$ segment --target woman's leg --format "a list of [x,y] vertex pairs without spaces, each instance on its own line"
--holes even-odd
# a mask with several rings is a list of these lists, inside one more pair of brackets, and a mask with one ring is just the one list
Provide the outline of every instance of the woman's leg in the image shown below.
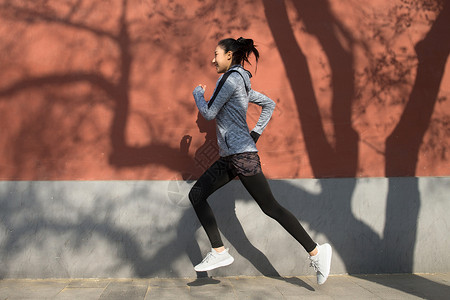
[[239,177],[244,186],[250,194],[256,201],[264,213],[277,221],[301,244],[308,253],[315,251],[317,245],[311,238],[293,214],[279,204],[274,197],[270,189],[270,187],[263,173],[259,173],[251,176],[246,176],[239,174]]
[[226,160],[221,158],[213,164],[196,182],[189,193],[189,198],[193,206],[198,218],[206,233],[210,241],[213,248],[219,248],[223,246],[223,243],[218,228],[216,220],[211,208],[207,202],[207,198],[215,191],[229,182],[236,176],[235,170],[231,168]]

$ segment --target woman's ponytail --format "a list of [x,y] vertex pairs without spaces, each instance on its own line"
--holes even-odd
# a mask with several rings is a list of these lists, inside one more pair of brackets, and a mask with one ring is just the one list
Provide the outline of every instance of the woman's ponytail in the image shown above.
[[242,60],[250,64],[251,64],[248,59],[248,58],[252,52],[253,53],[255,57],[257,64],[259,57],[259,53],[254,44],[253,40],[251,39],[246,39],[242,37],[241,37],[236,40],[238,44],[240,44],[244,53]]
[[231,51],[233,54],[233,64],[243,64],[246,62],[250,64],[249,57],[252,53],[255,57],[257,64],[259,57],[259,53],[254,44],[253,39],[246,39],[241,37],[236,40],[231,38],[222,40],[218,43],[226,52]]

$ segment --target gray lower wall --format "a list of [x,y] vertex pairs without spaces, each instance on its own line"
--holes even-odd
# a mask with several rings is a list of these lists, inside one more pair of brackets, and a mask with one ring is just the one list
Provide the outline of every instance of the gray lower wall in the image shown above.
[[[186,196],[193,182],[173,181],[28,181],[15,182],[1,181],[0,186],[0,278],[59,278],[126,277],[196,277],[193,267],[211,247]],[[270,184],[277,199],[296,216],[318,243],[329,242],[333,247],[332,273],[421,273],[450,271],[450,195],[450,177],[440,178],[392,178],[271,180]],[[236,260],[231,266],[211,271],[210,276],[250,275],[311,275],[306,252],[274,221],[263,214],[238,181],[233,181],[211,197],[210,202],[216,214],[226,245]]]

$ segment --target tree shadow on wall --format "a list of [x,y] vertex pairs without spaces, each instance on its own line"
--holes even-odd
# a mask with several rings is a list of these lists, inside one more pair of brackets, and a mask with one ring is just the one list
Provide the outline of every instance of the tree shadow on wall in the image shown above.
[[[130,107],[132,82],[132,68],[136,61],[133,55],[133,47],[137,45],[156,45],[157,41],[144,35],[133,39],[131,30],[136,30],[136,22],[129,20],[128,12],[134,3],[128,0],[122,0],[119,5],[119,13],[117,23],[118,30],[108,30],[89,22],[90,18],[95,19],[96,12],[103,10],[98,4],[79,1],[64,4],[69,6],[69,13],[36,3],[29,5],[7,2],[0,4],[0,11],[7,19],[20,22],[32,28],[36,24],[52,25],[56,28],[89,35],[106,49],[117,47],[117,60],[110,61],[108,55],[100,54],[94,66],[72,70],[48,72],[43,75],[31,75],[26,72],[16,81],[0,89],[0,98],[6,100],[19,94],[35,91],[45,99],[41,112],[43,116],[25,121],[14,146],[21,151],[15,151],[15,178],[21,178],[25,165],[23,151],[28,152],[33,158],[46,164],[46,171],[55,173],[64,166],[64,162],[58,162],[67,158],[67,153],[71,150],[60,146],[66,140],[72,139],[79,143],[86,142],[82,139],[83,133],[80,129],[82,124],[76,122],[65,132],[54,130],[58,122],[63,123],[68,114],[75,120],[74,113],[82,107],[86,107],[80,118],[81,123],[96,118],[88,114],[97,105],[112,111],[112,119],[108,130],[110,150],[109,157],[110,165],[117,168],[140,167],[147,165],[161,165],[173,170],[180,172],[186,167],[186,157],[180,156],[179,149],[159,139],[165,133],[164,126],[153,127],[152,120],[145,120],[151,142],[143,146],[129,145],[126,138],[126,130],[129,125],[131,111]],[[64,88],[75,89],[80,84],[88,84],[91,91],[80,97],[64,92]],[[198,13],[202,16],[214,13],[214,1],[203,1]],[[67,112],[59,119],[50,114],[56,105],[60,105]],[[84,49],[67,49],[67,60],[76,59],[77,50],[82,53]],[[116,70],[113,76],[104,71],[101,65],[113,64]],[[170,27],[175,20],[162,16],[166,21],[162,27]],[[33,175],[38,179],[47,179],[44,171]],[[34,147],[29,146],[31,137],[41,146]],[[78,15],[84,15],[86,19],[80,21]],[[72,38],[68,33],[65,37],[69,42]],[[91,133],[97,129],[92,125]],[[157,14],[162,12],[151,12]]]
[[[107,100],[106,106],[112,109],[112,118],[109,136],[112,151],[109,157],[110,164],[116,167],[134,167],[150,164],[155,165],[159,164],[181,173],[185,180],[198,177],[217,156],[217,146],[214,147],[213,142],[215,128],[199,116],[197,122],[200,132],[207,132],[205,143],[197,152],[194,158],[189,157],[187,143],[189,137],[183,138],[180,149],[156,141],[142,147],[130,146],[126,140],[126,130],[130,115],[131,68],[134,60],[131,48],[135,41],[131,39],[129,22],[126,17],[130,1],[122,0],[120,8],[117,34],[77,20],[73,17],[82,6],[82,1],[76,2],[67,15],[60,16],[54,11],[45,7],[36,8],[10,3],[0,6],[12,19],[19,20],[27,24],[41,23],[54,25],[81,32],[86,32],[99,39],[106,39],[117,47],[119,55],[116,63],[118,71],[116,78],[110,78],[98,70],[90,71],[70,71],[23,78],[3,88],[0,92],[0,97],[6,99],[24,91],[39,89],[44,94],[52,87],[61,88],[75,85],[79,83],[87,83],[101,91]],[[10,236],[5,244],[7,251],[13,250],[30,231],[50,231],[58,233],[77,231],[81,237],[85,231],[93,230],[114,243],[120,244],[119,255],[125,262],[131,263],[137,275],[143,277],[155,274],[162,269],[167,268],[167,258],[168,249],[173,247],[174,241],[169,243],[151,259],[145,259],[139,244],[130,234],[114,225],[113,221],[107,219],[102,222],[96,221],[94,217],[86,215],[79,218],[82,225],[65,224],[47,221],[44,216],[37,216],[35,222],[38,226],[34,229],[27,226],[18,227],[14,234]],[[228,220],[223,232],[240,254],[245,257],[263,274],[269,276],[280,276],[263,254],[248,241],[234,212],[235,204],[234,200],[221,204],[220,210],[225,211],[224,218]],[[45,118],[54,105],[54,97],[67,106],[66,114],[71,114],[74,107],[70,103],[77,105],[87,103],[87,111],[95,102],[98,91],[94,91],[82,99],[70,99],[71,95],[65,96],[51,93],[45,96],[53,101],[45,102],[41,113],[28,122],[26,128],[34,128],[29,134],[27,130],[22,130],[20,141],[25,141],[25,135],[37,134],[42,137],[42,131],[58,120]],[[201,257],[200,251],[193,235],[200,226],[191,208],[183,216],[178,225],[178,238],[188,244],[195,243],[186,251],[193,263],[197,263]],[[36,191],[30,186],[30,198],[31,206],[35,205],[35,211],[43,213],[44,209],[40,207],[39,200],[32,194]],[[20,178],[22,157],[17,150],[17,177]],[[45,160],[51,145],[40,151],[39,160]],[[33,124],[41,119],[46,120],[37,129]],[[72,129],[71,135],[79,135],[77,124]],[[98,8],[93,4],[87,12],[88,16]],[[53,143],[57,144],[60,136],[54,133]],[[83,238],[79,238],[76,243],[78,248]],[[26,144],[17,144],[16,147],[26,147]],[[187,169],[195,174],[186,174]],[[184,256],[185,252],[176,252]],[[109,209],[114,210],[113,204]],[[213,10],[211,4],[208,9]],[[160,132],[151,132],[156,135]],[[8,228],[14,225],[8,224]],[[202,14],[208,13],[203,10]]]
[[[117,3],[117,29],[109,30],[96,25],[96,15],[103,10],[100,3],[85,1],[66,2],[62,7],[53,7],[52,3],[40,3],[26,4],[4,0],[0,5],[0,13],[5,19],[23,23],[24,28],[42,24],[52,26],[51,30],[56,29],[69,31],[64,37],[73,45],[79,43],[79,40],[71,41],[73,31],[73,36],[86,34],[98,42],[100,46],[109,49],[114,48],[118,51],[106,54],[100,53],[92,68],[71,70],[50,72],[43,75],[34,75],[26,70],[18,80],[0,89],[0,99],[9,99],[20,93],[38,90],[45,100],[40,112],[42,116],[25,121],[16,140],[15,163],[13,167],[16,171],[13,177],[20,179],[28,171],[22,151],[28,151],[34,159],[48,165],[45,170],[33,175],[38,179],[47,179],[45,173],[50,173],[63,168],[69,147],[60,147],[63,139],[68,140],[72,137],[81,144],[80,138],[83,134],[80,129],[80,124],[76,122],[65,132],[55,130],[55,124],[63,123],[69,114],[73,119],[75,107],[85,106],[82,121],[96,118],[89,115],[93,107],[97,105],[112,112],[112,118],[107,132],[110,149],[106,149],[109,165],[117,169],[142,167],[147,165],[162,166],[181,173],[188,166],[190,159],[180,154],[179,149],[163,139],[171,133],[166,130],[164,125],[156,124],[148,116],[144,116],[146,129],[151,142],[141,146],[132,145],[127,140],[127,129],[130,125],[131,113],[131,90],[137,85],[149,84],[138,82],[131,77],[135,65],[143,62],[135,58],[135,48],[142,45],[163,48],[166,55],[173,55],[164,46],[174,46],[173,41],[165,41],[167,31],[174,35],[174,40],[184,38],[180,44],[192,39],[192,36],[186,37],[186,33],[177,22],[192,23],[199,18],[208,19],[206,26],[201,24],[202,28],[221,27],[235,18],[232,14],[226,14],[219,19],[213,18],[216,10],[224,7],[211,0],[205,1],[201,0],[194,4],[199,5],[194,14],[189,16],[184,12],[190,10],[186,4],[173,3],[167,6],[156,0],[146,1],[152,9],[143,19],[160,18],[161,32],[157,30],[158,36],[149,36],[146,32],[148,23],[135,21],[135,11],[129,12],[140,1],[123,0]],[[64,88],[76,88],[78,84],[87,84],[91,90],[81,98],[64,92]],[[90,55],[82,45],[74,49],[67,49],[67,62],[60,63],[70,65],[70,60],[80,60],[75,54]],[[56,104],[61,104],[65,111],[59,120],[49,113]],[[183,48],[183,57],[178,59],[179,66],[190,61],[189,52]],[[234,25],[236,30],[245,30],[250,25],[242,20],[238,25]],[[155,81],[160,79],[156,74],[144,74],[145,80]],[[114,72],[113,76],[103,69],[103,65],[112,65]],[[33,148],[26,144],[31,138],[39,145]],[[4,45],[5,53],[15,47],[9,45]],[[158,60],[153,71],[163,67]],[[230,5],[236,5],[239,0],[232,0]],[[219,36],[223,34],[220,30],[214,35]],[[136,38],[136,31],[143,32]],[[43,137],[44,130],[49,137]],[[193,45],[181,45],[189,48]],[[93,125],[91,131],[97,130]],[[45,118],[46,113],[51,116]]]
[[[333,147],[326,139],[305,56],[294,37],[291,25],[288,20],[284,3],[277,1],[264,1],[267,19],[281,55],[295,96],[308,154],[315,177],[355,177],[358,157],[358,136],[351,126],[351,106],[355,88],[354,81],[353,54],[342,48],[335,33],[329,29],[335,26],[349,43],[353,43],[351,36],[334,17],[326,1],[294,1],[293,4],[308,30],[317,37],[323,47],[332,68],[333,98],[332,112],[336,143]],[[417,218],[420,206],[420,198],[416,179],[399,188],[402,182],[392,182],[389,187],[387,214],[384,239],[380,238],[371,228],[353,216],[350,203],[356,184],[355,179],[349,179],[331,202],[323,202],[327,195],[334,195],[339,187],[324,178],[321,182],[322,192],[317,198],[296,188],[303,199],[313,199],[315,204],[310,206],[304,201],[294,203],[287,200],[286,205],[303,221],[309,222],[314,230],[325,234],[344,261],[349,273],[364,273],[378,268],[379,272],[412,272]],[[114,81],[96,72],[73,72],[69,74],[53,74],[35,78],[25,79],[0,91],[0,97],[8,97],[20,91],[46,85],[67,85],[79,82],[87,82],[103,91],[111,101],[114,113],[110,133],[110,139],[113,151],[110,160],[111,164],[118,167],[135,166],[146,164],[162,164],[176,171],[185,172],[186,160],[193,161],[189,156],[179,155],[180,149],[161,143],[152,143],[143,147],[131,147],[125,141],[125,131],[130,111],[130,73],[133,57],[130,48],[129,24],[126,19],[127,1],[123,1],[118,34],[116,35],[78,23],[33,12],[21,11],[18,16],[26,16],[32,20],[58,24],[78,30],[88,31],[99,37],[110,39],[118,47],[120,54],[120,70],[118,80]],[[448,39],[438,37],[448,35],[448,1],[427,36],[417,47],[419,62],[417,78],[408,104],[396,129],[386,143],[386,176],[414,175],[419,146],[433,109],[446,58],[448,54]],[[81,221],[82,227],[43,220],[35,223],[44,225],[40,229],[53,229],[57,234],[76,229],[81,240],[83,234],[93,228],[118,247],[122,264],[131,264],[138,275],[145,277],[164,267],[161,262],[173,259],[161,252],[150,259],[146,258],[138,241],[127,231],[119,228],[110,219],[100,223],[87,214]],[[240,253],[250,260],[262,274],[272,275],[277,274],[269,262],[248,241],[234,213],[235,201],[223,203],[225,212],[223,216],[231,232],[224,234],[236,248],[243,247]],[[201,257],[198,246],[192,238],[199,225],[191,223],[197,218],[190,209],[183,216],[177,228],[179,237],[186,236],[187,252],[193,262],[197,262]],[[17,234],[34,231],[38,228],[26,227],[15,232],[15,238],[8,242],[11,250],[21,244]],[[369,262],[366,257],[360,256],[353,258],[350,253],[374,253]],[[348,228],[357,228],[351,239],[358,242],[350,242],[346,232]],[[397,250],[391,255],[384,250],[392,249],[393,244]],[[411,124],[417,125],[419,130],[407,130]],[[163,248],[169,248],[177,241],[169,241]],[[409,195],[396,194],[409,189]],[[402,219],[404,223],[396,224],[395,219]],[[298,206],[308,208],[298,212]],[[253,261],[253,254],[260,258]],[[398,218],[400,214],[408,218]],[[402,158],[407,153],[407,159]],[[331,214],[337,211],[341,214]]]
[[[392,177],[399,176],[415,176],[419,150],[424,135],[429,125],[450,47],[450,18],[448,0],[425,38],[415,46],[419,62],[416,79],[409,100],[395,129],[386,141],[385,166],[386,175],[389,179],[389,191],[387,196],[386,219],[383,238],[354,216],[351,209],[351,201],[357,180],[349,179],[344,186],[338,187],[331,181],[321,180],[322,195],[311,205],[304,201],[289,204],[295,212],[295,206],[301,206],[298,219],[307,221],[315,231],[325,234],[343,260],[348,273],[412,273],[420,199],[417,179],[399,180]],[[266,16],[278,49],[280,53],[295,97],[308,156],[316,178],[333,177],[356,177],[358,154],[358,135],[352,127],[351,117],[354,94],[354,55],[351,50],[346,50],[338,39],[337,32],[344,38],[350,49],[355,42],[352,37],[334,16],[328,2],[324,0],[314,2],[293,0],[292,4],[308,32],[316,37],[323,48],[330,65],[332,76],[332,116],[335,138],[335,146],[330,145],[323,130],[318,104],[306,58],[294,35],[283,1],[268,1],[264,1]],[[332,200],[326,195],[333,195]],[[350,228],[352,236],[348,236]]]
[[[29,183],[26,188],[20,183],[11,185],[9,190],[2,195],[0,202],[2,209],[0,216],[1,224],[10,231],[2,243],[2,250],[9,255],[7,261],[14,261],[14,253],[21,253],[24,242],[29,247],[30,241],[36,241],[44,253],[46,248],[42,243],[43,237],[54,236],[66,236],[61,251],[64,255],[67,247],[76,252],[81,252],[98,238],[105,239],[118,259],[110,267],[106,258],[103,268],[113,273],[121,269],[131,267],[134,275],[143,278],[158,276],[180,277],[173,269],[173,265],[187,254],[193,266],[202,260],[202,254],[196,239],[196,233],[201,227],[196,215],[185,195],[183,201],[174,198],[169,200],[177,209],[182,211],[182,216],[174,225],[161,229],[152,229],[151,232],[157,232],[159,245],[150,257],[146,252],[155,248],[150,244],[142,245],[142,240],[136,237],[137,234],[117,224],[117,214],[127,202],[133,203],[135,199],[146,199],[151,195],[148,189],[134,188],[130,194],[117,196],[118,191],[106,191],[94,199],[92,208],[87,211],[79,210],[76,203],[64,202],[72,187],[65,188],[58,184],[55,191],[47,187],[54,201],[40,191],[39,184]],[[214,211],[220,211],[218,221],[222,234],[241,256],[246,259],[263,275],[311,290],[315,290],[310,285],[298,278],[282,278],[264,254],[250,243],[235,213],[235,199],[243,194],[241,188],[226,195],[229,201],[211,200]],[[215,122],[207,122],[199,115],[197,122],[200,131],[206,133],[205,142],[196,152],[193,164],[203,173],[202,166],[207,166],[218,157],[218,152],[215,135]],[[56,203],[66,210],[74,212],[77,216],[76,221],[64,212],[60,218],[51,218],[45,213],[48,209],[48,201],[52,201],[50,207]],[[70,272],[78,268],[56,268],[52,259],[49,260],[50,269],[54,269],[50,274],[40,273],[36,276],[57,276],[68,277],[75,276]],[[209,275],[205,272],[197,273],[198,280],[189,284],[215,284],[219,281],[202,279]],[[29,215],[28,222],[17,223],[16,215]],[[10,273],[6,263],[0,274],[0,278]],[[184,180],[192,180],[193,173],[184,173]],[[21,205],[24,198],[27,203],[26,207]],[[181,148],[186,150],[186,145],[182,141]],[[121,200],[110,199],[111,195]],[[177,234],[172,238],[175,228]],[[62,260],[62,265],[68,264]],[[53,247],[59,247],[56,243]]]
[[[193,159],[188,155],[189,143],[192,138],[184,136],[180,144],[180,150],[161,145],[152,144],[141,148],[127,146],[125,135],[127,120],[129,113],[129,78],[131,59],[127,47],[128,43],[126,23],[121,21],[122,27],[121,34],[118,39],[121,45],[122,60],[122,67],[121,78],[118,89],[119,95],[116,102],[114,117],[111,130],[111,138],[113,149],[110,161],[113,165],[126,167],[159,162],[173,170],[179,171],[185,181],[198,177],[217,157],[218,152],[217,148],[213,149],[212,139],[215,139],[215,123],[207,122],[198,113],[197,122],[199,130],[206,133],[204,145],[197,150]],[[231,201],[223,201],[216,209],[221,211],[224,219],[228,220],[225,226],[221,226],[222,233],[242,256],[249,260],[258,271],[267,276],[281,277],[278,273],[261,251],[260,251],[249,242],[235,213],[235,198]],[[195,240],[195,232],[201,227],[192,209],[188,209],[177,225],[177,235],[179,241],[185,241],[187,246],[186,253],[194,265],[201,260],[201,252]],[[173,243],[169,243],[158,251],[152,259],[137,263],[135,270],[139,276],[144,277],[156,273],[160,270],[167,267],[166,262],[159,258],[166,256],[169,250],[173,247]],[[312,289],[307,284],[299,280],[288,281]],[[206,277],[207,273],[198,273],[197,277]],[[171,259],[175,260],[177,256],[185,253],[179,252]],[[192,228],[192,219],[196,225]],[[192,172],[186,173],[186,169]]]

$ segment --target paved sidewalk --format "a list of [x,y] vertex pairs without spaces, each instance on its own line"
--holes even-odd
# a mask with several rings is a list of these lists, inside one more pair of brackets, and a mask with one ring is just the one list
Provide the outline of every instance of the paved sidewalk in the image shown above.
[[100,299],[124,299],[128,300],[139,299],[255,299],[397,299],[450,299],[450,273],[446,274],[434,274],[404,275],[330,276],[327,282],[321,286],[317,285],[313,276],[290,277],[280,278],[256,277],[229,277],[194,279],[48,279],[42,280],[20,279],[8,279],[0,280],[0,300],[8,299],[75,299],[79,300]]

